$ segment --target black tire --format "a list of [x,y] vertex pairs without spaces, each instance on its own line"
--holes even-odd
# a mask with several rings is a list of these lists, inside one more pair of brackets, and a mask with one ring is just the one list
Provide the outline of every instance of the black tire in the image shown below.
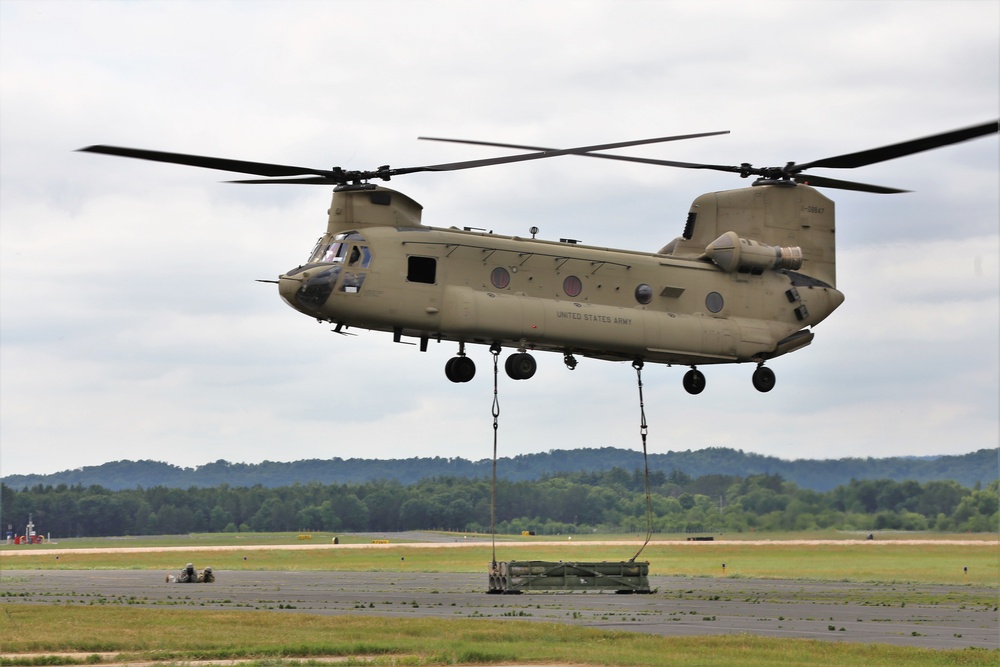
[[506,358],[504,366],[506,374],[512,379],[516,379],[516,372],[513,368],[513,362],[517,354],[511,354]]
[[446,376],[451,382],[458,383],[463,383],[468,382],[474,377],[476,370],[474,362],[467,357],[453,357],[446,362],[445,371]]
[[691,369],[683,376],[683,388],[690,394],[695,395],[699,394],[705,389],[706,381],[704,374],[696,369]]
[[463,383],[471,381],[475,375],[476,371],[476,366],[472,359],[462,356],[454,358],[454,363],[452,367],[452,371],[456,382]]
[[760,392],[766,393],[772,390],[776,383],[776,377],[774,372],[769,367],[761,366],[754,371],[752,378],[753,386]]
[[525,353],[517,353],[510,356],[505,363],[505,369],[509,377],[516,380],[523,380],[530,379],[535,373],[537,369],[537,363],[532,355]]

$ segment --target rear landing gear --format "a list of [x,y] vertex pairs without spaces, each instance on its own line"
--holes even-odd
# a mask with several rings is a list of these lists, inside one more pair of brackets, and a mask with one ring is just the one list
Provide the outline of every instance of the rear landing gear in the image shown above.
[[706,381],[704,374],[699,371],[693,366],[683,377],[683,387],[688,393],[694,395],[699,394],[705,389]]
[[773,389],[776,383],[775,373],[769,368],[762,365],[759,365],[752,375],[752,382],[754,387],[760,392],[768,392]]

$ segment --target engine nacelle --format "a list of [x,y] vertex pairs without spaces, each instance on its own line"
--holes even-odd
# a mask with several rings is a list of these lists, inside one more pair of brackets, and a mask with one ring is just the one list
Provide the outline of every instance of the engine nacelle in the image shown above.
[[759,272],[769,269],[786,269],[795,270],[801,268],[803,259],[801,247],[774,247],[749,239],[740,238],[734,231],[729,231],[708,245],[704,253],[726,272]]

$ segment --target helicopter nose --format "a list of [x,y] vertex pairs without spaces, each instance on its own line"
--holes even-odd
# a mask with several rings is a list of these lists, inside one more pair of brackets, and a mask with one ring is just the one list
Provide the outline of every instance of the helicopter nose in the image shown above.
[[299,309],[295,304],[294,298],[296,291],[302,286],[303,282],[300,278],[291,278],[284,274],[278,278],[278,290],[281,297],[286,303],[294,308]]
[[325,305],[332,292],[340,271],[340,266],[324,266],[304,269],[300,268],[289,272],[279,277],[279,293],[285,302],[294,309],[311,316],[322,318],[322,312]]

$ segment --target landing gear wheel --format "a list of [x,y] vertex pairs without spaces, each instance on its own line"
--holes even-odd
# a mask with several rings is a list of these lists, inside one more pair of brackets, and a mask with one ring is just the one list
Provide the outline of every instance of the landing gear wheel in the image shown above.
[[445,373],[447,378],[452,382],[458,382],[454,375],[453,371],[455,362],[459,357],[454,357],[449,359],[446,363],[445,368]]
[[773,389],[776,383],[775,373],[769,368],[764,366],[759,366],[754,372],[752,376],[752,382],[754,387],[760,392],[768,392]]
[[705,389],[706,383],[705,376],[694,367],[683,376],[683,387],[688,393],[694,395],[699,394]]
[[448,360],[445,367],[446,378],[455,383],[463,383],[468,382],[475,376],[476,368],[474,362],[470,358],[463,356],[457,356]]
[[505,363],[505,370],[510,378],[516,380],[525,380],[531,378],[535,373],[537,369],[537,364],[533,356],[527,353],[516,353],[509,356]]

